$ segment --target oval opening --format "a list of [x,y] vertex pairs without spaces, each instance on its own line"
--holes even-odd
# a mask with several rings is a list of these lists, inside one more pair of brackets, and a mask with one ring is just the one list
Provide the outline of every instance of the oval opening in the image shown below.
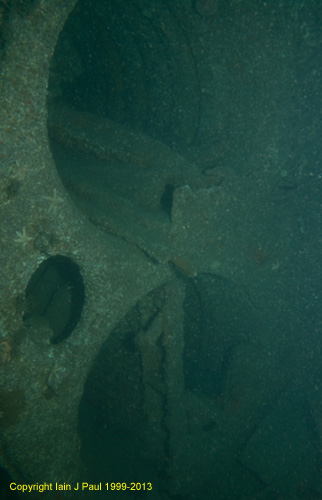
[[85,297],[85,288],[83,279],[80,272],[79,266],[68,257],[60,255],[56,255],[45,260],[32,275],[25,291],[26,307],[23,319],[24,324],[30,327],[39,324],[44,324],[52,330],[53,334],[50,341],[54,344],[58,344],[69,336],[76,326],[80,318],[84,303]]
[[[182,20],[182,9],[163,3],[143,4],[124,0],[115,3],[108,0],[89,3],[85,0],[79,0],[60,34],[51,62],[48,90],[48,129],[52,154],[61,180],[78,208],[103,231],[119,234],[131,241],[147,241],[143,226],[152,230],[158,225],[157,234],[168,230],[173,188],[184,183],[187,175],[193,176],[194,169],[178,152],[185,152],[188,145],[193,144],[198,134],[201,95],[198,70]],[[144,250],[151,252],[146,243]]]
[[[48,102],[50,106],[65,105],[79,111],[88,112],[107,117],[115,123],[122,124],[134,130],[140,130],[171,145],[188,144],[194,139],[199,126],[200,90],[199,76],[196,62],[191,49],[184,23],[184,13],[180,6],[170,6],[165,2],[153,2],[144,6],[139,2],[101,0],[101,2],[89,2],[85,0],[78,0],[76,7],[70,15],[60,35],[51,64]],[[85,130],[91,129],[84,116],[79,115]]]

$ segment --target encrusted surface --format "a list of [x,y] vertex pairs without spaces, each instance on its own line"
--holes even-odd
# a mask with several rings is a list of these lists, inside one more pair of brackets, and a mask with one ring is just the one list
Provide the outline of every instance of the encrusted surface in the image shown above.
[[[101,234],[79,214],[63,188],[56,172],[48,145],[47,132],[46,92],[50,58],[55,46],[55,42],[68,13],[76,1],[44,1],[37,2],[29,16],[18,15],[13,19],[11,29],[12,39],[6,48],[1,85],[2,104],[1,109],[1,261],[2,276],[1,303],[1,391],[6,394],[7,412],[15,410],[15,418],[10,420],[5,414],[4,446],[9,452],[1,457],[3,464],[13,471],[18,468],[32,481],[63,480],[75,473],[79,465],[77,461],[78,440],[76,428],[77,418],[77,407],[86,375],[92,360],[111,327],[137,299],[171,274],[167,268],[157,267],[123,241]],[[58,254],[68,256],[80,265],[86,288],[86,303],[83,318],[72,339],[62,345],[54,346],[49,343],[49,333],[43,324],[31,332],[22,323],[24,294],[28,281],[41,262],[49,256]],[[16,404],[17,394],[21,395],[22,404]]]
[[[180,2],[158,17],[160,5],[146,9],[136,2],[130,4],[147,31],[161,37],[160,56],[168,46],[175,70],[186,69],[178,87],[184,91],[170,118],[173,136],[186,95],[189,119],[178,126],[177,144],[188,131],[187,159],[158,142],[97,115],[67,111],[79,120],[77,131],[65,121],[51,131],[64,146],[76,146],[83,152],[97,154],[91,171],[86,171],[86,154],[76,166],[78,176],[56,170],[48,142],[46,94],[50,60],[59,33],[76,0],[38,0],[30,3],[30,8],[7,17],[9,37],[2,57],[0,127],[0,198],[1,208],[0,385],[1,423],[0,461],[16,478],[22,473],[29,482],[72,481],[81,465],[77,428],[78,406],[91,365],[105,340],[130,310],[127,351],[115,351],[114,360],[124,362],[124,370],[137,369],[130,380],[139,381],[145,414],[150,418],[147,432],[156,436],[151,442],[166,464],[162,470],[170,479],[169,496],[190,494],[192,477],[196,495],[203,490],[207,497],[207,463],[221,480],[233,468],[236,482],[247,467],[269,482],[265,465],[258,460],[258,441],[265,415],[270,426],[273,410],[307,361],[317,382],[305,402],[319,427],[319,402],[314,389],[320,384],[320,329],[317,318],[311,326],[297,314],[303,304],[316,315],[315,274],[320,268],[321,214],[320,193],[313,187],[321,182],[321,175],[316,169],[305,173],[305,157],[289,178],[286,170],[290,144],[286,141],[286,125],[291,107],[289,81],[295,81],[289,57],[290,45],[287,30],[278,36],[267,20],[267,32],[256,22],[252,37],[262,36],[263,47],[276,47],[276,76],[280,66],[288,77],[270,80],[271,62],[265,51],[258,57],[247,26],[238,24],[249,16],[238,16],[244,3],[232,2],[238,14],[229,15],[228,32],[215,17],[217,2],[187,2],[184,11]],[[85,284],[86,299],[81,319],[69,338],[54,346],[50,341],[52,334],[46,322],[36,321],[31,328],[24,319],[26,286],[34,272],[48,256],[64,255],[77,263]],[[119,164],[108,165],[107,174],[114,173],[113,182],[101,175],[94,176],[97,157],[121,163],[128,178],[124,184]],[[207,399],[207,388],[198,393],[194,364],[215,382],[214,397]],[[119,387],[115,384],[113,396],[129,420],[138,398],[132,396],[133,410],[126,400],[118,401]],[[228,40],[241,30],[245,48],[244,61]],[[184,387],[182,359],[186,348],[191,368],[190,388]],[[179,19],[191,39],[181,35],[171,47],[171,34]],[[91,134],[91,122],[110,126],[109,134]],[[178,66],[177,43],[182,40],[187,59]],[[141,374],[137,363],[127,364],[129,348],[140,356]],[[153,89],[157,97],[167,98],[167,83],[160,94],[157,84]],[[205,79],[199,94],[196,68]],[[301,352],[302,331],[310,340]],[[120,31],[120,39],[132,40],[132,34]],[[150,101],[141,96],[132,109]],[[163,117],[171,107],[171,99],[165,102]],[[161,118],[151,109],[152,124]],[[284,410],[283,404],[275,413],[279,419]],[[106,2],[108,17],[114,4]],[[257,100],[249,97],[255,87]],[[159,130],[166,131],[167,125],[161,122]],[[251,472],[249,483],[258,481]],[[247,118],[248,99],[252,107]],[[185,63],[194,60],[193,69]],[[80,63],[73,76],[81,72]]]

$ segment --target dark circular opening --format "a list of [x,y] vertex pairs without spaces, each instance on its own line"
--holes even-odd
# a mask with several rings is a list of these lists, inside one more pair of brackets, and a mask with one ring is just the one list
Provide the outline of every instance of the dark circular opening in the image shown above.
[[[189,31],[184,21],[187,13],[174,3],[166,0],[159,2],[133,2],[128,0],[91,2],[79,0],[61,32],[51,63],[48,94],[48,125],[51,147],[56,166],[65,187],[80,210],[101,228],[105,227],[131,240],[142,230],[139,220],[144,219],[144,226],[150,228],[163,225],[156,232],[166,231],[171,217],[172,194],[176,186],[187,183],[187,177],[196,178],[196,170],[180,155],[198,142],[201,96],[198,64],[191,46]],[[188,5],[188,16],[196,16],[193,7]]]
[[[169,443],[177,439],[180,432],[174,423],[174,403],[171,399],[172,384],[182,376],[171,370],[170,353],[166,346],[167,341],[166,326],[161,326],[157,336],[158,326],[166,320],[162,316],[167,299],[166,289],[161,286],[139,301],[114,330],[105,343],[95,361],[87,379],[79,411],[79,429],[83,446],[82,450],[88,474],[100,477],[106,469],[114,478],[131,477],[133,481],[152,481],[155,489],[168,490],[168,462],[172,459]],[[178,373],[183,368],[184,383],[182,399],[188,427],[200,428],[202,440],[204,434],[214,430],[212,408],[216,401],[220,406],[229,396],[228,380],[230,376],[232,358],[240,343],[244,342],[249,334],[249,312],[241,295],[228,281],[208,275],[201,275],[196,279],[186,281],[186,296],[184,306],[182,366],[178,363]],[[211,489],[215,481],[212,468],[204,463],[203,472],[207,487]],[[204,459],[202,450],[194,450],[196,459],[201,465]]]
[[170,144],[187,144],[192,142],[198,129],[200,100],[199,80],[196,63],[185,28],[183,20],[185,13],[172,2],[132,2],[127,0],[91,2],[79,0],[74,10],[68,19],[60,36],[52,62],[49,92],[51,104],[64,104],[75,109],[105,116],[112,120],[161,139]]
[[57,344],[67,338],[72,332],[76,326],[80,318],[84,303],[85,297],[85,289],[83,279],[80,272],[79,266],[68,257],[60,255],[56,255],[45,260],[32,275],[26,289],[25,298],[26,309],[23,318],[25,326],[34,327],[38,324],[44,324],[52,330],[53,334],[50,341],[54,344]]

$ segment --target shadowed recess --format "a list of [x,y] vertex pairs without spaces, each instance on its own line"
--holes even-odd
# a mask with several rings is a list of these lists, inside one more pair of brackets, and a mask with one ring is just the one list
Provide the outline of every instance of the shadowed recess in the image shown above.
[[61,255],[57,255],[49,258],[41,264],[32,276],[27,286],[25,295],[26,301],[26,310],[23,319],[26,326],[34,325],[40,322],[45,324],[54,332],[51,341],[53,344],[57,344],[68,337],[72,332],[76,326],[80,318],[85,298],[85,289],[83,280],[78,265],[69,258]]

